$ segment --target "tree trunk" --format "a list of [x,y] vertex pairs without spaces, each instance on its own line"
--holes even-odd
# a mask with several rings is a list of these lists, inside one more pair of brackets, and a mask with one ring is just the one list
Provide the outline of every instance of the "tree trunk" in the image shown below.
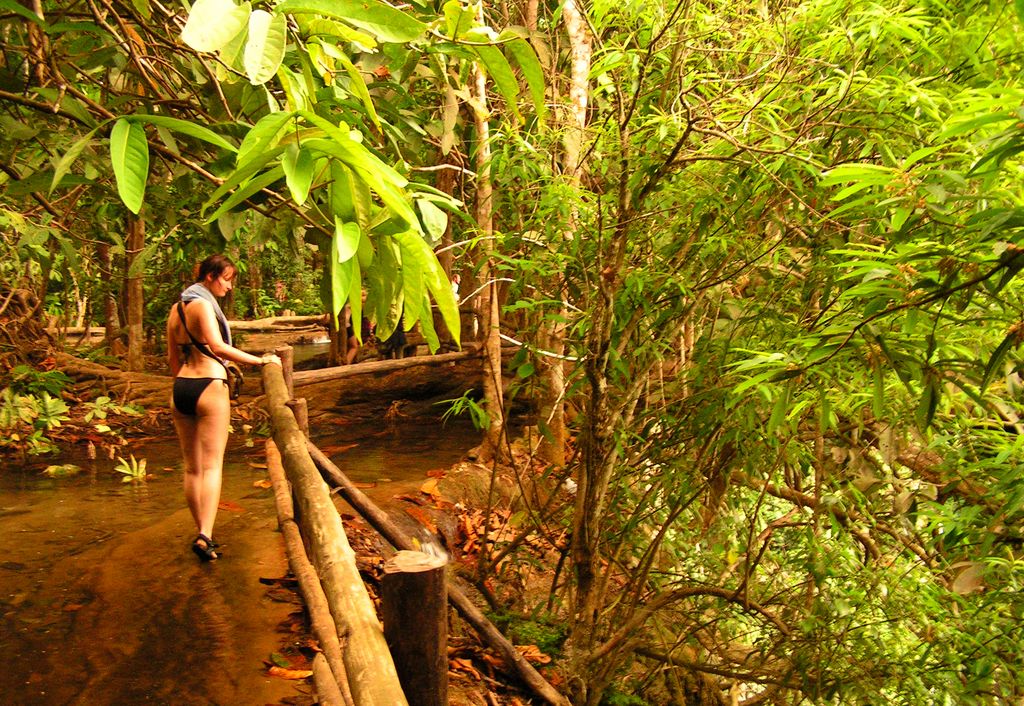
[[130,371],[140,371],[144,370],[143,347],[144,343],[143,316],[144,305],[143,276],[141,269],[132,275],[132,267],[141,253],[144,246],[145,230],[144,220],[140,216],[129,215],[127,225],[128,235],[126,245],[125,282],[127,325],[127,349],[126,368]]
[[489,420],[485,438],[479,450],[478,460],[485,461],[495,457],[503,461],[508,455],[505,433],[505,423],[501,377],[502,373],[501,356],[500,323],[498,307],[498,288],[493,279],[492,255],[494,250],[490,136],[487,114],[486,78],[482,69],[477,65],[474,69],[475,74],[473,111],[477,136],[476,164],[477,174],[476,205],[476,220],[484,250],[485,261],[481,271],[484,288],[479,298],[480,314],[483,325],[484,369],[483,391]]
[[117,299],[111,287],[114,281],[112,260],[110,252],[110,245],[104,242],[99,244],[98,253],[102,292],[103,309],[104,337],[108,353],[113,354],[116,349],[119,334],[120,326],[117,310]]

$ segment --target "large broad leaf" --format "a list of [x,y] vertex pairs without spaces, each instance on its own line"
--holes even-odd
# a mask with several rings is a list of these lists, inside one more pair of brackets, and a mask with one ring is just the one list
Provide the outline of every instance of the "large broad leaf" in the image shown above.
[[415,214],[405,193],[382,176],[382,167],[391,170],[359,143],[351,141],[341,142],[325,139],[313,139],[305,142],[304,146],[309,149],[340,160],[344,163],[377,194],[396,216],[404,220],[409,224],[418,227]]
[[236,152],[237,148],[220,135],[201,125],[187,121],[166,116],[142,114],[136,114],[131,117],[134,122],[148,123],[167,128],[174,131],[226,149],[232,152]]
[[519,86],[510,65],[500,50],[493,46],[474,46],[473,48],[503,98],[517,120],[521,121],[522,117],[518,109],[519,95]]
[[499,35],[499,39],[508,41],[502,45],[505,50],[514,60],[519,67],[527,84],[538,120],[542,121],[546,112],[544,72],[536,53],[527,40],[517,36],[513,30],[505,30]]
[[144,128],[141,124],[122,118],[115,123],[110,136],[110,149],[112,165],[120,198],[133,213],[138,214],[143,201],[149,166],[149,152]]
[[183,41],[192,48],[198,51],[214,52],[225,46],[246,27],[252,7],[248,1],[239,6],[231,0],[196,0],[181,35]]
[[358,267],[358,262],[356,258],[352,258],[344,262],[338,262],[334,254],[334,245],[332,241],[329,262],[331,305],[331,314],[336,319],[343,307],[350,291],[351,281]]
[[238,167],[234,173],[212,194],[202,207],[203,212],[232,189],[240,185],[248,180],[270,162],[278,157],[284,150],[285,146],[278,146],[267,151],[262,152]]
[[[447,327],[457,343],[460,339],[460,321],[458,308],[451,286],[435,254],[419,234],[410,231],[394,235],[401,248],[404,282],[410,282],[404,274],[411,269],[418,273],[427,289],[440,311]],[[409,316],[410,299],[414,296],[421,297],[416,301],[423,301],[423,294],[403,285],[406,299],[406,315]],[[427,310],[424,315],[429,316],[431,311]]]
[[253,85],[262,85],[274,76],[284,57],[287,31],[285,15],[271,14],[262,10],[255,10],[249,17],[247,41],[244,54],[244,63],[246,74]]
[[398,9],[377,0],[285,0],[276,5],[275,11],[279,13],[302,14],[315,14],[340,20],[371,33],[382,41],[400,43],[413,41],[423,35],[427,28],[425,24]]
[[351,259],[356,255],[362,235],[358,224],[351,222],[345,222],[336,217],[335,221],[334,252],[335,257],[338,262],[346,262]]
[[421,219],[426,233],[432,241],[436,242],[441,239],[447,229],[448,219],[448,215],[428,199],[416,199],[416,205],[420,213]]
[[293,143],[286,148],[282,161],[286,182],[294,200],[298,205],[302,205],[307,198],[314,174],[315,160],[309,151],[301,148]]
[[276,140],[288,121],[294,116],[289,112],[278,112],[269,114],[260,119],[249,131],[243,139],[238,151],[236,164],[241,165],[257,155],[276,145]]

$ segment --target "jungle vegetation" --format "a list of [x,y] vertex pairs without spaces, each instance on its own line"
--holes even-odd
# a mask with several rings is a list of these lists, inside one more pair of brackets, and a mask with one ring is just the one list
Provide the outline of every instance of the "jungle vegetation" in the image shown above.
[[[1023,698],[1022,613],[1021,343],[1024,339],[1022,167],[1024,105],[1021,2],[852,0],[481,0],[358,0],[0,0],[0,318],[1,428],[59,414],[59,389],[27,388],[35,344],[53,324],[108,326],[107,355],[138,371],[168,303],[201,255],[224,250],[242,263],[244,287],[233,304],[236,314],[338,312],[347,301],[360,316],[360,290],[381,333],[418,324],[430,342],[480,340],[486,347],[486,442],[497,461],[508,457],[504,394],[536,400],[544,474],[575,489],[569,504],[529,506],[515,516],[520,537],[539,537],[560,560],[539,568],[532,541],[512,541],[476,567],[506,611],[565,628],[556,645],[562,689],[577,704],[997,704]],[[500,384],[501,336],[521,342],[510,390]],[[477,327],[463,331],[448,279],[456,272]],[[550,580],[544,595],[519,589],[545,571]]]

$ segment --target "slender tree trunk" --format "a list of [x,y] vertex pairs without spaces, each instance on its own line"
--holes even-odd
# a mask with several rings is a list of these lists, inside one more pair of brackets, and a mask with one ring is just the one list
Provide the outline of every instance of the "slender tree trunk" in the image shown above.
[[144,248],[145,224],[141,217],[129,215],[127,223],[128,236],[126,244],[125,277],[127,332],[127,353],[126,366],[128,371],[140,371],[144,370],[143,349],[144,340],[143,323],[144,297],[143,290],[143,275],[141,271],[131,275],[132,267]]
[[117,300],[111,287],[114,281],[112,261],[109,244],[104,242],[98,245],[97,251],[101,280],[101,289],[103,317],[103,323],[105,330],[104,336],[108,353],[112,353],[116,348],[116,342],[119,334],[120,324],[117,313]]
[[480,459],[506,458],[505,427],[502,381],[500,326],[497,285],[493,281],[493,211],[491,169],[491,157],[485,73],[477,65],[474,69],[475,78],[473,111],[477,136],[476,165],[477,177],[476,200],[476,221],[483,245],[485,262],[481,270],[481,280],[486,283],[479,299],[480,314],[483,325],[484,364],[484,394],[489,423],[485,438],[480,450]]
[[[570,185],[579,188],[583,167],[581,161],[589,92],[589,78],[592,50],[585,20],[575,0],[565,0],[562,14],[571,48],[570,110],[565,132],[562,171]],[[551,464],[564,465],[567,434],[564,413],[564,361],[559,357],[565,353],[565,327],[563,322],[569,319],[565,303],[567,295],[563,280],[553,283],[562,303],[558,316],[552,317],[541,333],[542,345],[555,356],[541,358],[542,378],[544,382],[540,417],[547,430],[540,448],[540,455]],[[575,238],[578,225],[576,209],[571,208],[569,222],[562,237],[569,242]]]

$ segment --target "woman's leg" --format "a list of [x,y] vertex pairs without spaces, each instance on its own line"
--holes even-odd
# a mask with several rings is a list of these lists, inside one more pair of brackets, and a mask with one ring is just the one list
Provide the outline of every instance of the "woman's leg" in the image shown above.
[[196,450],[197,488],[197,525],[199,533],[209,537],[213,537],[213,530],[221,493],[223,460],[230,426],[230,403],[227,385],[216,380],[209,385],[200,398],[197,407],[197,420],[194,444]]
[[197,418],[192,416],[180,413],[172,406],[172,416],[179,440],[184,464],[184,472],[183,483],[185,498],[198,532],[201,524],[200,515],[201,479],[200,470],[202,466],[197,439]]

